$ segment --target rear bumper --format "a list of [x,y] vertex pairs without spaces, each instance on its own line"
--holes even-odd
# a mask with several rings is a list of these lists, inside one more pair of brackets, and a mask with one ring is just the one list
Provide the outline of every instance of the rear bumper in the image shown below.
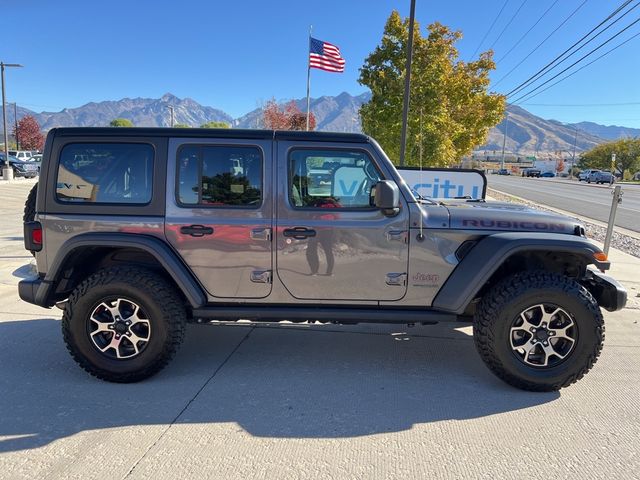
[[19,282],[18,289],[19,296],[23,301],[43,307],[47,307],[48,308],[52,306],[49,301],[49,293],[51,284],[39,278],[33,279],[26,279]]
[[615,311],[623,309],[626,305],[627,299],[627,291],[622,285],[613,278],[600,272],[592,270],[587,270],[587,275],[582,283],[591,293],[601,307],[609,311]]

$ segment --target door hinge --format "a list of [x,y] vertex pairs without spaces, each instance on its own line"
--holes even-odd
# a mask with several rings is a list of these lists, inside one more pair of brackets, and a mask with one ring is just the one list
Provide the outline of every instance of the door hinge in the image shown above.
[[387,239],[389,241],[398,241],[404,243],[408,242],[407,241],[407,231],[405,230],[391,230],[386,233]]
[[386,276],[386,284],[392,286],[405,286],[406,284],[406,273],[387,273]]
[[256,283],[266,283],[271,284],[272,274],[271,270],[256,270],[251,272],[250,277],[251,282]]
[[250,234],[250,238],[254,240],[269,241],[271,240],[271,228],[265,227],[263,228],[254,228],[252,229]]

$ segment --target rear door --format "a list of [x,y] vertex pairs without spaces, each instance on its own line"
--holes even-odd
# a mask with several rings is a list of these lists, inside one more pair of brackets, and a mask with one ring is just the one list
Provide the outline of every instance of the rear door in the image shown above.
[[211,296],[221,298],[264,298],[270,294],[272,276],[272,209],[270,192],[272,140],[171,139],[169,143],[169,159],[165,235]]
[[289,141],[277,141],[277,242],[276,251],[278,276],[289,293],[296,298],[329,301],[347,300],[351,301],[400,300],[405,294],[407,287],[409,213],[405,202],[397,215],[388,217],[372,204],[371,196],[372,188],[378,180],[391,178],[368,145],[314,143]]

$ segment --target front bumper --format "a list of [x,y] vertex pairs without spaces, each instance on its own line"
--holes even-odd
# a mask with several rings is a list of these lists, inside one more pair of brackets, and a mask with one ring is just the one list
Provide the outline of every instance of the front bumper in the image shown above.
[[626,306],[627,298],[627,291],[622,285],[613,278],[600,272],[589,269],[585,277],[581,283],[585,286],[594,297],[600,306],[609,311],[617,311],[622,309]]

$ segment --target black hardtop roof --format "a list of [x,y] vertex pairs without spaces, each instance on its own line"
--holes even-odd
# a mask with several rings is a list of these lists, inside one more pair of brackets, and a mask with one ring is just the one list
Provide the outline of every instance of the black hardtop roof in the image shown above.
[[49,131],[56,136],[93,137],[110,137],[114,136],[121,137],[153,137],[157,136],[166,137],[213,138],[295,140],[325,142],[368,143],[370,139],[367,135],[354,133],[303,131],[286,131],[246,129],[171,128],[152,127],[58,127]]

